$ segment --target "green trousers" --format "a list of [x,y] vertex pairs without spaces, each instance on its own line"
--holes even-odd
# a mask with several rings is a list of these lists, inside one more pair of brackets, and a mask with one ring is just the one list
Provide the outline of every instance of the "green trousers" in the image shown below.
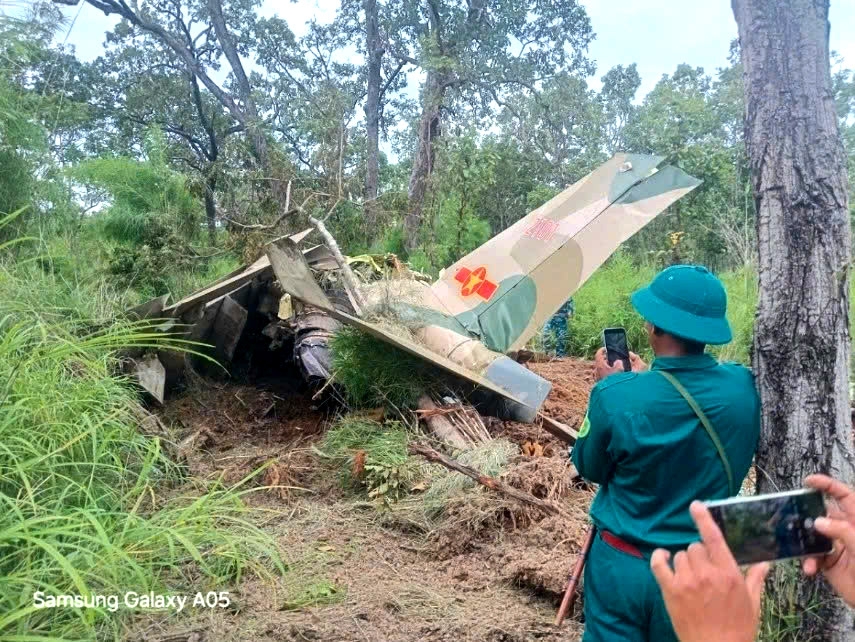
[[612,547],[598,536],[594,540],[584,572],[584,605],[585,629],[582,642],[678,642],[665,607],[659,588],[649,566],[649,560],[635,557]]

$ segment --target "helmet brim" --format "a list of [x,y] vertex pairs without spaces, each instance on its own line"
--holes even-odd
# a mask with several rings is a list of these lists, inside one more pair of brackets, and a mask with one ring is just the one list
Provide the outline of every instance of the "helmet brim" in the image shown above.
[[726,318],[718,318],[695,315],[675,307],[659,298],[648,288],[644,288],[632,294],[631,301],[634,308],[645,320],[668,333],[684,339],[710,345],[721,345],[729,343],[733,338],[730,324]]

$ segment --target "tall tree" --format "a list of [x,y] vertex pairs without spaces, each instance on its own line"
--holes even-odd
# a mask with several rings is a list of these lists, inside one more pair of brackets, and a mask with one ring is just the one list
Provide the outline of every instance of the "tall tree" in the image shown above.
[[380,33],[377,0],[364,0],[367,70],[367,92],[364,110],[366,121],[366,170],[364,192],[366,222],[372,227],[376,220],[376,200],[378,193],[379,161],[379,147],[381,76],[384,51]]
[[593,35],[588,17],[583,7],[575,0],[556,2],[493,0],[426,0],[417,2],[397,1],[390,13],[390,21],[395,25],[395,35],[390,37],[390,53],[399,60],[419,66],[426,73],[421,93],[421,112],[408,192],[409,203],[404,225],[406,246],[411,250],[418,244],[428,183],[434,165],[436,140],[440,136],[443,111],[454,98],[463,98],[479,104],[483,115],[489,113],[494,105],[510,94],[525,92],[536,93],[542,83],[562,72],[591,72],[591,66],[584,54]]
[[605,142],[608,153],[612,154],[625,149],[624,131],[635,111],[633,100],[641,83],[641,79],[635,62],[627,66],[618,65],[609,70],[601,79],[603,85],[599,96],[605,119]]
[[[286,190],[278,179],[269,154],[267,134],[256,104],[256,98],[242,58],[247,55],[256,22],[255,11],[258,0],[242,0],[234,2],[224,8],[222,0],[154,0],[150,2],[129,4],[121,0],[83,0],[108,15],[117,15],[160,42],[184,65],[187,74],[194,76],[245,130],[258,165],[272,184],[274,197],[284,203]],[[227,60],[233,81],[230,87],[219,84],[213,79],[211,71],[218,67],[220,55]],[[195,48],[214,47],[217,53],[213,60],[206,60],[196,55]],[[80,0],[52,0],[60,4],[77,5]],[[196,33],[187,31],[185,26],[201,23]],[[184,16],[189,14],[189,24]]]
[[[97,109],[103,124],[98,143],[116,149],[139,148],[149,128],[156,125],[174,145],[173,162],[182,171],[190,170],[197,175],[205,207],[210,243],[215,244],[217,215],[215,197],[220,171],[218,163],[222,147],[229,136],[245,129],[201,86],[196,77],[164,44],[121,22],[108,37],[107,52],[92,64],[98,72],[94,81]],[[194,37],[194,20],[189,13],[176,12],[175,23],[194,59],[201,65],[211,63],[217,54],[217,48],[203,41],[202,31]]]
[[[830,74],[828,0],[731,0],[739,31],[746,95],[745,130],[756,203],[760,291],[755,330],[753,362],[763,409],[761,441],[758,453],[758,490],[800,488],[806,473],[826,472],[848,483],[855,481],[848,381],[850,346],[848,311],[851,255],[851,242],[845,157],[839,131]],[[791,639],[852,640],[855,617],[820,581],[799,590],[800,629]],[[808,592],[816,590],[819,598],[811,617],[804,617]]]

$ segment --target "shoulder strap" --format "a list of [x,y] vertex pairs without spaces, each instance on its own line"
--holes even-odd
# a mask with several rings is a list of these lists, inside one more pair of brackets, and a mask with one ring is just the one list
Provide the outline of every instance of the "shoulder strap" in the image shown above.
[[657,370],[662,376],[666,378],[683,397],[695,413],[707,432],[717,450],[725,470],[731,495],[735,496],[739,490],[735,486],[730,464],[724,449],[717,433],[700,407],[692,396],[678,380],[671,374],[663,370]]

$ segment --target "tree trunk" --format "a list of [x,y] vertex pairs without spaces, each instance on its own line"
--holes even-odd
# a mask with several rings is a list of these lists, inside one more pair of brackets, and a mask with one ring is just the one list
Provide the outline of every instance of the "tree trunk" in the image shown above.
[[[763,408],[761,440],[757,455],[759,492],[800,488],[807,473],[828,473],[849,484],[853,483],[853,435],[849,406],[848,373],[850,342],[848,317],[850,245],[846,167],[831,88],[828,35],[828,0],[731,0],[738,27],[745,73],[746,113],[745,130],[756,203],[760,291],[755,330],[753,361]],[[787,639],[854,640],[855,634],[853,615],[822,581],[800,581],[795,604],[785,602],[787,589],[773,579],[769,584],[771,598],[800,617],[800,629]],[[811,617],[804,617],[809,600],[813,602]]]
[[364,188],[365,210],[365,221],[367,229],[373,233],[377,220],[376,198],[378,194],[379,156],[379,114],[381,87],[381,68],[384,51],[381,45],[378,24],[377,0],[365,0],[364,5],[366,24],[368,63],[367,94],[365,107],[367,142],[366,176]]
[[209,173],[205,180],[204,199],[208,232],[210,247],[216,247],[216,210],[214,196],[214,192],[217,180],[215,175]]
[[404,233],[406,249],[413,250],[418,245],[428,184],[433,167],[435,153],[434,142],[440,135],[440,113],[446,85],[441,75],[433,71],[428,71],[422,100],[423,108],[419,126],[419,137],[413,163],[408,192],[408,213],[404,221]]
[[246,74],[235,43],[227,27],[223,12],[221,0],[208,0],[208,7],[211,19],[217,39],[235,77],[238,91],[245,113],[245,119],[241,122],[246,126],[248,136],[255,156],[261,168],[266,172],[270,173],[270,167],[267,140],[262,130],[260,121],[248,78]]

